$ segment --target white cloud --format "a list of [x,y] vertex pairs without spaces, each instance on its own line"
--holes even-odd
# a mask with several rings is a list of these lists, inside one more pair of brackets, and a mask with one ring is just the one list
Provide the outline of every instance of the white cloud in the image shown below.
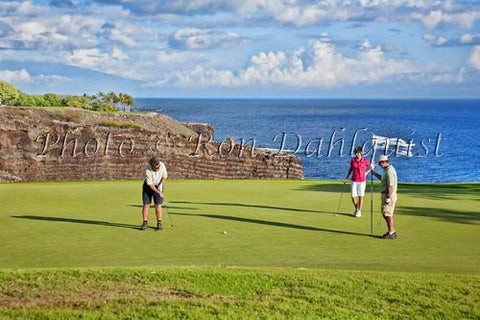
[[[16,77],[26,79],[32,63],[45,63],[58,69],[52,71],[69,77],[72,68],[61,69],[61,64],[85,69],[77,72],[95,71],[131,80],[162,85],[243,87],[250,86],[279,86],[301,88],[327,88],[363,84],[400,83],[404,81],[428,83],[461,82],[468,74],[459,64],[468,62],[452,55],[468,56],[469,46],[480,45],[480,36],[476,27],[480,19],[480,2],[421,0],[225,0],[153,0],[71,1],[72,7],[61,1],[46,1],[0,2],[0,48],[0,62],[4,61],[3,68],[14,60],[27,74],[18,73]],[[468,65],[480,69],[478,46],[471,50]],[[416,59],[424,61],[425,50],[432,52],[433,63],[427,66],[417,64]],[[307,36],[320,39],[302,47],[297,43]],[[442,57],[437,52],[439,46],[459,47],[443,50],[449,54]],[[425,43],[417,42],[423,25],[426,30]],[[338,42],[329,39],[329,33],[336,36]],[[399,30],[394,38],[388,30]],[[357,40],[368,36],[372,40]],[[45,66],[43,72],[51,72]],[[4,72],[3,76],[13,76]]]
[[50,50],[62,50],[81,47],[92,47],[99,44],[98,38],[95,37],[101,30],[102,21],[92,18],[76,16],[75,17],[65,16],[58,19],[52,19],[47,15],[44,17],[36,17],[34,20],[28,17],[14,16],[7,17],[2,20],[9,28],[7,36],[3,38],[3,43],[12,48],[27,49]]
[[3,7],[7,7],[9,11],[6,12],[10,12],[14,11],[17,15],[22,16],[36,16],[44,14],[48,11],[45,7],[39,6],[34,5],[32,1],[23,1],[19,2],[14,2],[10,4],[6,3]]
[[20,70],[13,71],[7,70],[0,70],[0,80],[11,83],[22,82],[27,82],[31,80],[31,77],[29,73],[24,69]]
[[74,50],[70,56],[65,57],[65,60],[71,65],[84,68],[93,69],[97,69],[103,66],[111,64],[112,59],[110,59],[110,55],[96,48],[90,49],[82,49]]
[[192,71],[186,72],[176,72],[168,76],[164,79],[164,83],[171,83],[172,80],[179,84],[179,85],[188,87],[193,85],[196,86],[209,86],[213,85],[226,86],[232,86],[235,79],[231,71],[227,70],[216,70],[212,68],[208,68],[201,66],[196,66]]
[[182,66],[188,69],[192,68],[192,64],[205,60],[205,56],[179,51],[172,52],[170,51],[160,50],[156,52],[148,52],[133,56],[120,48],[115,47],[108,50],[102,50],[98,48],[86,49],[79,49],[72,52],[63,52],[61,59],[68,65],[91,70],[117,76],[128,79],[151,82],[169,72],[173,72]]
[[155,53],[154,62],[157,65],[161,66],[161,69],[166,70],[178,69],[178,66],[182,65],[199,64],[206,59],[206,56],[198,53],[194,53],[185,51],[174,51],[160,50]]
[[461,43],[471,43],[473,40],[475,36],[471,34],[467,33],[467,34],[462,35],[460,39]]
[[419,74],[415,75],[415,77],[410,79],[418,83],[439,84],[451,84],[462,83],[465,79],[465,68],[461,67],[457,70],[452,70],[452,68],[448,66],[440,66],[431,62],[430,64],[423,66],[418,69]]
[[474,46],[470,54],[468,61],[471,66],[480,71],[480,45],[476,45],[478,46]]
[[64,52],[62,58],[66,64],[77,67],[86,69],[135,80],[145,80],[154,75],[156,70],[154,64],[148,60],[144,61],[140,59],[138,60],[133,59],[126,53],[117,47],[115,47],[107,51],[101,50],[97,48],[87,49],[81,49],[75,50],[71,53]]
[[480,34],[472,34],[469,33],[462,35],[460,39],[460,43],[463,44],[467,45],[470,44],[480,44]]
[[450,25],[459,26],[466,29],[471,28],[476,21],[480,19],[480,9],[470,11],[466,8],[465,12],[453,12],[451,13],[440,10],[435,10],[431,11],[427,14],[417,13],[412,14],[413,19],[421,21],[427,29],[432,29],[442,25]]
[[186,71],[179,72],[170,75],[170,81],[179,83],[184,86],[199,85],[244,86],[267,85],[277,85],[295,87],[334,87],[344,85],[355,85],[363,83],[373,84],[385,81],[391,81],[413,75],[417,73],[417,68],[408,61],[388,59],[379,46],[372,47],[367,40],[362,44],[361,49],[356,57],[352,58],[347,57],[338,52],[332,42],[312,41],[307,48],[302,47],[290,53],[282,51],[259,52],[250,59],[250,64],[245,68],[236,72],[199,67],[190,72]]
[[428,43],[433,46],[439,46],[437,47],[446,46],[464,46],[475,45],[480,44],[480,34],[475,34],[467,33],[462,35],[458,37],[447,38],[443,36],[439,36],[429,33],[424,35],[423,39]]
[[471,28],[476,21],[480,20],[480,6],[477,4],[448,1],[443,2],[424,0],[371,0],[319,1],[312,4],[308,1],[292,0],[274,1],[266,0],[258,1],[250,0],[258,4],[256,9],[278,21],[290,23],[298,26],[319,24],[332,21],[369,21],[373,19],[377,21],[421,21],[429,30],[442,25],[453,25],[465,28]]
[[[306,88],[310,87],[327,88],[365,84],[373,85],[391,83],[391,84],[408,82],[421,84],[430,83],[462,83],[465,79],[465,68],[454,70],[448,66],[431,63],[427,65],[416,65],[410,61],[388,58],[380,46],[373,46],[366,40],[358,46],[359,50],[355,57],[348,57],[337,51],[335,45],[330,42],[316,41],[311,41],[307,47],[302,47],[292,52],[277,51],[261,52],[251,57],[249,65],[243,69],[235,71],[217,69],[199,66],[190,71],[180,71],[168,74],[162,80],[162,84],[177,84],[185,87],[210,86],[237,87],[266,86],[280,86],[292,88]],[[480,46],[472,56],[472,61],[480,70]]]
[[435,44],[438,46],[440,46],[446,43],[447,43],[447,39],[445,37],[439,36],[441,37],[438,37]]
[[[296,3],[284,1],[277,3],[270,1],[264,1],[259,7],[265,14],[280,22],[291,23],[298,26],[303,26],[314,25],[325,21],[329,21],[332,17],[331,7],[324,7],[317,4],[302,6],[296,5]],[[335,15],[336,17],[341,16],[340,8]]]
[[229,47],[237,44],[243,41],[234,33],[220,30],[191,28],[186,28],[182,29],[179,29],[170,36],[170,45],[175,48],[191,50],[207,49],[223,47]]
[[[298,26],[307,26],[318,25],[334,21],[400,21],[404,22],[421,21],[427,28],[432,29],[442,25],[455,25],[470,29],[480,18],[480,4],[475,2],[422,0],[345,0],[341,1],[327,0],[318,1],[304,0],[210,0],[166,0],[162,1],[148,0],[130,1],[114,0],[107,2],[111,5],[120,6],[139,16],[201,16],[218,17],[223,16],[231,22],[240,20],[247,21],[251,18],[271,21]],[[96,0],[104,5],[107,1]]]
[[2,12],[2,8],[7,6],[0,4],[0,21],[2,29],[6,30],[1,40],[3,47],[19,49],[58,50],[66,50],[92,48],[107,44],[109,46],[119,45],[130,48],[140,47],[136,39],[142,39],[142,36],[152,34],[148,26],[144,25],[137,27],[136,20],[130,18],[122,11],[114,10],[104,15],[85,12],[73,12],[65,13],[46,7],[33,7],[29,5],[25,5],[28,9],[22,9],[22,5],[8,7],[9,12]]
[[53,84],[53,88],[70,80],[66,77],[57,75],[44,75],[46,74],[31,75],[25,68],[20,70],[0,70],[0,81],[4,81],[13,85],[19,88],[23,88],[24,86],[36,88],[48,86]]
[[124,46],[128,48],[135,48],[139,47],[133,36],[127,34],[122,30],[118,28],[111,30],[110,35],[109,33],[108,39],[114,43],[116,43]]

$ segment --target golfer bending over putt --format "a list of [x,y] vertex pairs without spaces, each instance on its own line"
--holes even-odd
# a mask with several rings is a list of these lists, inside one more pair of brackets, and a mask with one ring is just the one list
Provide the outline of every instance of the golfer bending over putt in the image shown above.
[[378,163],[384,170],[383,174],[381,175],[372,169],[371,173],[376,177],[381,180],[380,186],[381,196],[381,206],[382,214],[387,224],[388,230],[381,238],[388,239],[396,239],[397,237],[396,231],[394,225],[394,220],[393,216],[395,207],[397,200],[397,174],[395,169],[390,163],[387,155],[381,155],[378,160]]
[[145,180],[143,184],[142,191],[143,207],[142,212],[143,222],[141,228],[142,231],[148,229],[148,222],[149,210],[153,196],[155,210],[157,221],[157,230],[162,230],[162,214],[163,192],[163,187],[167,177],[167,171],[165,165],[156,157],[152,157],[147,165],[146,170]]

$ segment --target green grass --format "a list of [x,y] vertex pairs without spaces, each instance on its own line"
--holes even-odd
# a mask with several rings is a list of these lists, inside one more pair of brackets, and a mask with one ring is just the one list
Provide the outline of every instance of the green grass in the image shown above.
[[[347,190],[343,195],[341,212],[336,216],[342,185],[337,182],[297,181],[223,181],[169,181],[166,190],[169,211],[175,225],[170,228],[168,216],[164,216],[165,229],[161,232],[136,230],[141,222],[141,182],[40,183],[0,185],[0,240],[1,244],[0,268],[100,267],[113,266],[220,266],[335,268],[360,270],[476,273],[480,272],[480,252],[478,228],[480,224],[478,184],[462,185],[401,185],[396,221],[399,240],[386,241],[370,236],[370,202],[367,198],[361,219],[353,219],[350,214],[352,209]],[[385,232],[385,225],[379,214],[378,194],[375,193],[373,226],[375,236]],[[155,225],[153,208],[149,225]]]
[[[259,181],[241,180],[197,181],[169,180],[166,189],[169,213],[175,225],[171,228],[168,216],[164,215],[164,231],[158,232],[152,228],[144,232],[138,230],[141,220],[141,181],[0,184],[0,271],[0,319],[118,319],[145,318],[238,319],[397,318],[448,318],[471,319],[480,317],[480,246],[478,205],[480,200],[480,184],[400,184],[396,217],[398,240],[385,240],[370,236],[370,200],[368,195],[360,220],[351,217],[352,206],[346,189],[343,195],[340,212],[336,213],[343,187],[341,183],[329,181]],[[374,235],[385,233],[385,225],[379,214],[379,194],[374,193]],[[154,227],[154,213],[151,209],[150,225]]]
[[179,267],[175,268],[143,268],[59,270],[47,272],[43,270],[6,272],[0,272],[0,318],[40,319],[269,319],[387,319],[403,319],[407,318],[426,319],[472,319],[480,317],[480,278],[466,275],[420,274],[307,269],[275,268],[252,269],[248,268],[194,267]]
[[135,122],[129,121],[120,121],[110,120],[107,120],[103,121],[98,125],[103,126],[110,127],[127,128],[138,129],[143,130],[143,126],[140,124]]

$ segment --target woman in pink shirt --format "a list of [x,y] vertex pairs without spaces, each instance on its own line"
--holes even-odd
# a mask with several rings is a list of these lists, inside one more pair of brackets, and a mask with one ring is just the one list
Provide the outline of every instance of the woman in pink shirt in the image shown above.
[[356,217],[361,217],[361,212],[365,193],[366,185],[366,175],[370,172],[370,168],[367,172],[367,168],[370,166],[370,162],[367,159],[363,157],[363,151],[362,147],[356,147],[355,152],[355,157],[350,158],[350,167],[346,177],[343,180],[345,184],[351,173],[351,194],[352,202],[355,208],[354,215]]

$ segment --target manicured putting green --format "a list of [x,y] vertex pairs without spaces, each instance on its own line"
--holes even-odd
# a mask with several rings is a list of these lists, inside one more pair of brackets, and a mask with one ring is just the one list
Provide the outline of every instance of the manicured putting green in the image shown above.
[[[399,188],[399,200],[396,213],[396,225],[399,237],[395,240],[384,240],[370,236],[370,194],[366,198],[362,218],[352,218],[353,209],[347,189],[343,195],[339,214],[337,210],[343,186],[338,181],[220,180],[211,181],[189,180],[169,180],[165,191],[169,212],[174,223],[172,228],[168,216],[164,215],[164,231],[154,231],[155,217],[152,207],[150,218],[150,229],[144,232],[137,230],[141,222],[141,181],[0,184],[0,268],[114,267],[157,266],[222,266],[326,268],[364,270],[475,273],[480,272],[480,214],[478,208],[480,197],[480,184],[401,184]],[[379,214],[378,185],[375,185],[373,226],[375,236],[385,233],[385,225]]]

